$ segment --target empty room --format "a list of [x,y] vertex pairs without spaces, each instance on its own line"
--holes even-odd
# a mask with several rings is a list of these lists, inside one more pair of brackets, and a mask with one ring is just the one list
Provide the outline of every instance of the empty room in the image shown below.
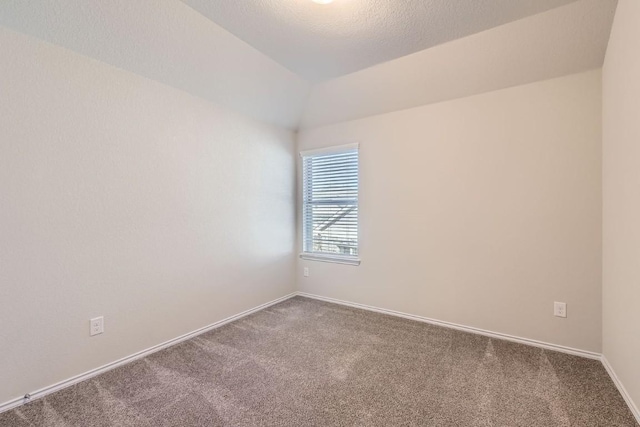
[[0,5],[0,427],[227,426],[640,427],[640,0],[1,0]]

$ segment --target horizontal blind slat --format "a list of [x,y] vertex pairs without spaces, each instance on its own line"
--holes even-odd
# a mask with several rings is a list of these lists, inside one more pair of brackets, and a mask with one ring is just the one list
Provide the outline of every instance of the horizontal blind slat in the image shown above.
[[303,219],[304,223],[303,236],[304,250],[308,252],[335,253],[349,255],[357,255],[358,245],[358,189],[359,185],[358,170],[358,150],[351,150],[344,152],[303,156]]

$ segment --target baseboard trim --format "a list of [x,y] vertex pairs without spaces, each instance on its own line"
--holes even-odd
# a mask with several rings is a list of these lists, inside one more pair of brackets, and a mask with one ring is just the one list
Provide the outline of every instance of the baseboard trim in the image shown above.
[[605,356],[598,353],[540,341],[482,329],[458,324],[405,313],[364,304],[356,303],[299,291],[296,295],[318,300],[366,310],[408,319],[462,331],[514,342],[583,357],[600,361],[621,395],[638,423],[640,425],[640,411],[638,407],[632,399]]
[[636,419],[639,425],[640,423],[640,411],[637,406],[634,402],[615,372],[613,368],[605,356],[606,355],[602,355],[601,360],[604,367],[607,372],[625,401]]
[[91,378],[189,339],[266,308],[294,297],[299,296],[399,317],[462,331],[524,344],[592,359],[600,360],[636,419],[640,424],[640,411],[633,401],[605,356],[597,353],[520,337],[457,324],[387,309],[337,299],[303,292],[295,292],[242,312],[196,330],[102,366],[30,393],[30,398],[19,397],[0,404],[0,413],[13,409],[27,403]]
[[141,358],[145,357],[156,352],[207,332],[271,306],[296,296],[297,291],[279,298],[250,309],[224,319],[204,327],[138,352],[102,366],[57,383],[29,393],[30,398],[19,397],[0,404],[0,413],[13,409],[27,403],[91,378],[108,371]]
[[378,307],[331,298],[303,292],[296,293],[300,296],[357,308],[404,318],[457,330],[485,336],[514,342],[560,352],[597,360],[601,360],[601,354],[593,352],[569,347],[506,334],[482,329],[439,320]]

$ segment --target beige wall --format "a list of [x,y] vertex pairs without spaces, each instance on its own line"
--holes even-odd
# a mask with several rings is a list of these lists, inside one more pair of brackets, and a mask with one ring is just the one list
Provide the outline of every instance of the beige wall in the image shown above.
[[640,404],[640,172],[640,25],[640,2],[636,0],[620,0],[603,69],[603,198],[604,202],[603,227],[603,318],[604,328],[603,352],[636,405],[636,416],[640,416],[637,408]]
[[[360,230],[362,264],[358,267],[299,260],[297,276],[299,291],[360,303],[595,352],[601,351],[601,74],[598,70],[451,101],[303,131],[298,136],[300,151],[359,140],[361,161]],[[569,317],[563,320],[552,315],[554,300],[567,302]],[[310,267],[310,277],[302,277],[302,267]]]
[[[294,291],[294,172],[293,133],[255,122],[158,83],[0,28],[0,339],[0,403],[118,359]],[[89,318],[105,315],[105,334],[89,338]]]

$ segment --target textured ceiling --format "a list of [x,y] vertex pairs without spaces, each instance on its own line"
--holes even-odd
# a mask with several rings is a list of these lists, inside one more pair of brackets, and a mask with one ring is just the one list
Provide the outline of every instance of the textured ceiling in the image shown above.
[[309,0],[182,0],[187,4],[232,33],[294,72],[312,82],[322,81],[359,70],[468,35],[570,3],[574,0],[337,0],[327,5],[318,5]]
[[178,0],[0,0],[0,25],[63,47],[112,65],[177,88],[259,120],[289,128],[296,128],[308,93],[309,83]]
[[384,113],[481,93],[599,68],[603,63],[616,6],[618,0],[583,0],[558,8],[406,56],[313,86],[303,115],[302,126],[307,128]]
[[[0,0],[0,24],[12,29],[177,88],[259,120],[288,128],[312,127],[470,95],[601,67],[617,0],[337,0],[325,7],[306,0],[184,0],[94,0]],[[239,26],[244,38],[253,33],[258,40],[249,44],[222,27]],[[329,75],[342,75],[310,86],[294,69],[308,78],[321,79]],[[515,17],[540,12],[515,22]]]

